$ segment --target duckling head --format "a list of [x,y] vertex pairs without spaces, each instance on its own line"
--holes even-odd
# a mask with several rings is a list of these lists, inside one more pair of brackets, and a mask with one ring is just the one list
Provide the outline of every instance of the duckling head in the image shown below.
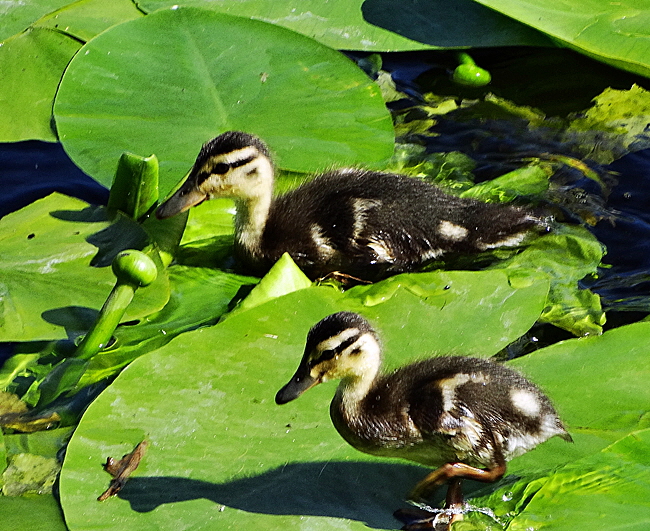
[[376,334],[367,320],[359,315],[351,312],[338,312],[327,317],[312,327],[308,334],[304,355],[296,372],[292,378],[275,396],[276,404],[284,404],[297,398],[304,392],[318,384],[331,380],[342,379],[341,386],[351,393],[363,396],[370,387],[378,372],[381,362],[381,348]]
[[232,198],[244,204],[262,201],[270,202],[273,186],[274,169],[268,148],[258,137],[240,131],[229,131],[204,144],[186,180],[156,211],[156,216],[160,219],[166,219],[214,197],[223,197]]

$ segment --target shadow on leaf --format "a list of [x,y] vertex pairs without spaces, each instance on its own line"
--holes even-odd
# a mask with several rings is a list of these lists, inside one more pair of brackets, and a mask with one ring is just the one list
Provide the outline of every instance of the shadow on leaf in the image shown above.
[[[427,474],[427,469],[413,465],[354,462],[317,462],[291,464],[267,472],[258,476],[238,479],[227,483],[219,484],[179,477],[133,477],[118,495],[129,502],[132,509],[138,512],[151,512],[161,505],[199,499],[206,499],[225,506],[249,512],[276,515],[304,515],[351,519],[362,522],[373,528],[396,528],[397,522],[391,514],[398,508],[405,505],[406,493]],[[434,501],[439,502],[446,489],[441,489]]]
[[501,34],[512,30],[513,22],[503,15],[470,0],[457,0],[452,3],[442,0],[417,0],[403,3],[397,9],[394,0],[365,0],[362,6],[363,17],[369,23],[419,42],[445,48],[467,45],[468,35],[480,35],[486,33],[486,28]]
[[62,327],[65,329],[69,339],[75,339],[80,333],[84,333],[89,330],[96,320],[99,313],[98,310],[81,306],[65,306],[44,311],[41,315],[44,321],[54,325]]

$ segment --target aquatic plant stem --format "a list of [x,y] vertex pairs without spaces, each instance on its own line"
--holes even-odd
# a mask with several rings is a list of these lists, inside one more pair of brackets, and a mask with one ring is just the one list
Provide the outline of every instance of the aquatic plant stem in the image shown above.
[[138,287],[149,285],[157,278],[157,269],[155,263],[145,254],[139,251],[128,250],[119,253],[113,261],[112,267],[117,279],[115,286],[109,295],[90,331],[84,336],[75,353],[75,357],[81,359],[89,359],[108,345],[128,306],[131,302]]

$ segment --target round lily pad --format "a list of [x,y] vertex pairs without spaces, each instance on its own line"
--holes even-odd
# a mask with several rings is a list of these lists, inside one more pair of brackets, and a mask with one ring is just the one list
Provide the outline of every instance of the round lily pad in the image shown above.
[[62,80],[54,106],[57,131],[67,153],[87,174],[110,187],[118,159],[125,150],[145,156],[155,153],[160,162],[160,189],[164,196],[179,182],[192,164],[202,144],[226,130],[243,130],[259,135],[269,144],[282,168],[298,171],[312,171],[334,165],[378,165],[393,154],[393,126],[378,88],[355,64],[343,55],[304,36],[271,24],[194,8],[170,8],[115,26],[88,42],[72,60]]

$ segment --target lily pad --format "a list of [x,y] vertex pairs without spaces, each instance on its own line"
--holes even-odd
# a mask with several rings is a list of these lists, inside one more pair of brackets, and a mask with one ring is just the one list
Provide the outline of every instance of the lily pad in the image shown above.
[[11,36],[19,33],[41,17],[69,3],[71,0],[25,0],[18,2],[4,2],[0,8],[0,40],[3,40]]
[[[277,529],[364,529],[366,524],[379,529],[395,528],[391,514],[409,488],[427,472],[425,468],[388,461],[380,463],[351,449],[336,433],[328,418],[327,407],[334,385],[321,385],[287,408],[274,405],[273,396],[298,366],[308,328],[323,316],[344,308],[365,313],[381,331],[389,367],[426,354],[463,352],[488,357],[531,327],[544,304],[548,287],[545,277],[533,274],[527,287],[512,288],[504,271],[483,272],[441,272],[401,275],[368,287],[353,288],[343,294],[330,287],[308,287],[234,315],[218,325],[181,335],[168,345],[134,361],[88,409],[69,446],[59,489],[69,529],[176,529],[187,526],[220,529],[227,527]],[[150,442],[149,451],[118,497],[99,503],[94,500],[107,488],[110,478],[100,466],[107,456],[123,456],[144,438]]]
[[79,42],[58,32],[41,28],[34,28],[4,41],[0,47],[0,106],[3,110],[0,122],[0,142],[11,142],[29,139],[38,139],[48,141],[56,141],[56,135],[51,126],[52,106],[57,88],[63,71],[73,56],[81,46]]
[[83,0],[70,3],[46,15],[37,21],[36,26],[52,28],[84,42],[112,26],[126,21],[140,18],[144,15],[131,0],[113,0],[109,2],[102,0]]
[[48,0],[7,2],[0,6],[0,40],[6,39],[0,47],[0,102],[3,112],[0,122],[0,141],[9,142],[31,139],[50,141],[58,140],[52,127],[52,108],[54,97],[64,71],[71,59],[84,42],[114,24],[135,18],[144,16],[130,0],[115,0],[108,2],[101,0],[62,1]]
[[259,279],[227,273],[213,269],[173,265],[168,270],[171,292],[169,301],[162,310],[148,315],[146,319],[134,326],[118,327],[115,333],[115,343],[92,358],[76,386],[75,390],[115,375],[130,362],[147,352],[165,345],[180,333],[203,326],[213,325],[228,309],[230,303],[242,286],[255,284]]
[[308,36],[336,49],[378,51],[402,51],[444,48],[499,46],[516,45],[549,45],[546,37],[521,24],[469,0],[456,0],[453,5],[441,0],[360,0],[341,2],[331,2],[320,0],[303,0],[298,3],[286,0],[240,0],[236,2],[225,0],[185,0],[181,2],[171,2],[167,0],[140,0],[139,5],[148,12],[164,7],[169,7],[174,4],[202,7],[233,15],[250,17],[279,25]]
[[[55,193],[3,218],[0,222],[0,252],[2,256],[0,290],[3,295],[0,301],[0,341],[29,341],[67,338],[79,321],[78,314],[97,313],[115,284],[115,278],[109,266],[113,257],[122,250],[129,248],[143,249],[148,243],[147,235],[137,223],[123,216],[118,216],[110,223],[103,207],[92,207],[83,201]],[[125,320],[137,319],[163,308],[169,297],[168,276],[162,271],[151,286],[139,290],[127,311]]]
[[306,37],[270,24],[193,8],[173,8],[155,12],[143,18],[115,26],[88,42],[71,62],[64,76],[55,101],[54,112],[58,132],[65,149],[77,165],[102,184],[110,185],[118,157],[125,151],[147,155],[154,152],[160,161],[160,192],[163,197],[180,181],[193,162],[202,144],[225,130],[245,130],[259,135],[270,145],[282,167],[299,171],[310,171],[336,164],[356,164],[379,165],[392,155],[393,137],[392,124],[378,87],[346,57]]
[[0,510],[3,516],[3,526],[14,531],[67,531],[58,501],[54,495],[39,495],[26,497],[12,497],[0,496]]
[[[551,475],[549,479],[526,506],[524,511],[511,522],[508,529],[514,531],[524,531],[530,529],[572,530],[590,527],[595,529],[604,526],[611,530],[646,530],[650,524],[650,429],[634,432],[601,451],[566,466]],[[553,524],[547,524],[547,515],[553,515]]]
[[566,46],[613,66],[648,77],[650,77],[650,14],[646,0],[627,0],[613,3],[596,0],[581,0],[569,3],[559,0],[475,0],[481,4],[541,31],[556,39]]

